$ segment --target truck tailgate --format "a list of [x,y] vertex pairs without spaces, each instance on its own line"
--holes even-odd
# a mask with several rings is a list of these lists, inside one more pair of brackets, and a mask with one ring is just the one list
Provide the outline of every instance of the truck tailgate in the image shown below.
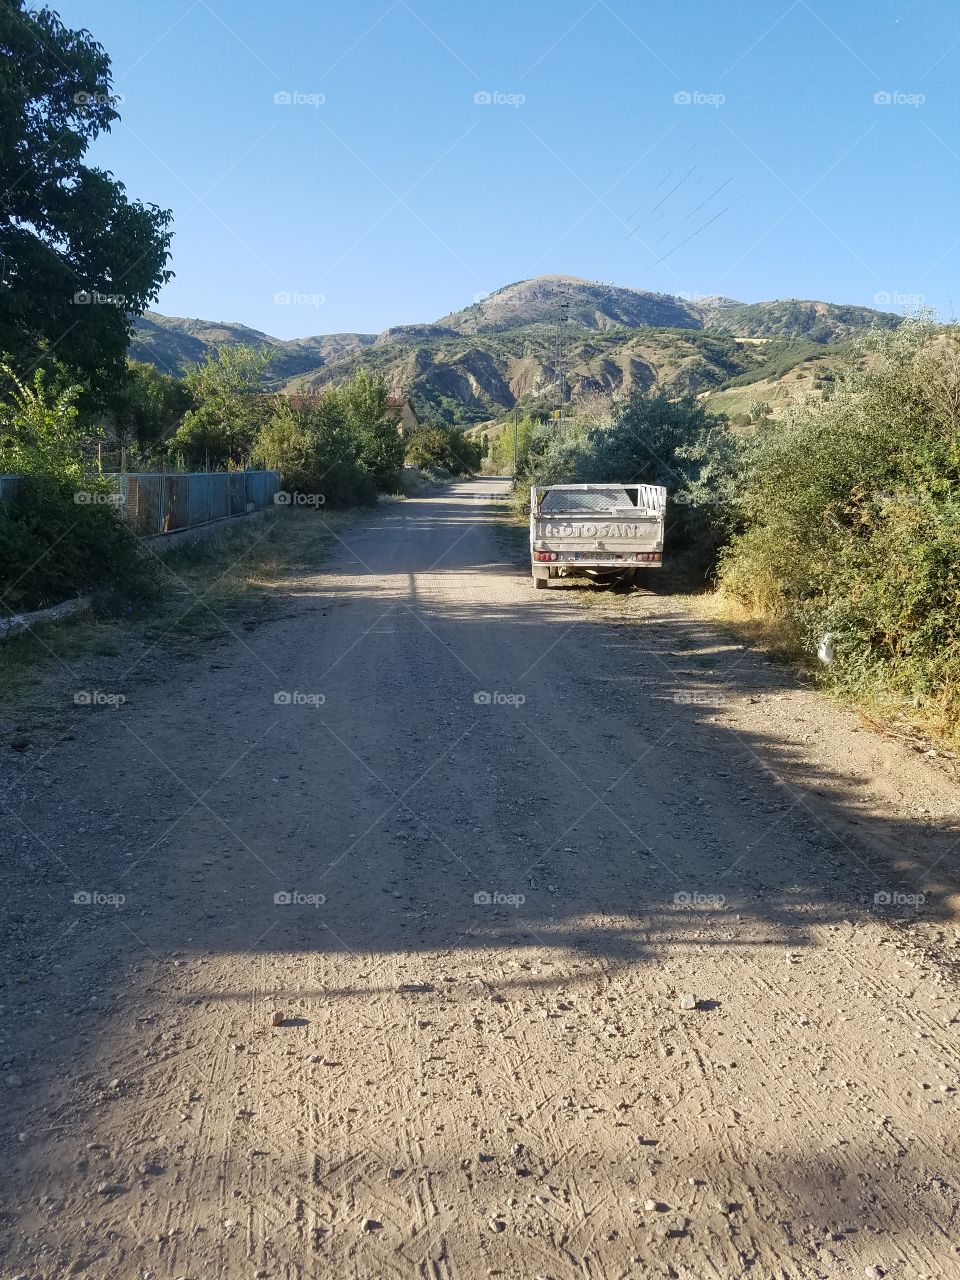
[[537,545],[556,552],[614,552],[630,554],[660,549],[663,525],[662,517],[617,512],[605,517],[594,513],[583,516],[575,514],[540,515],[534,519],[533,535]]

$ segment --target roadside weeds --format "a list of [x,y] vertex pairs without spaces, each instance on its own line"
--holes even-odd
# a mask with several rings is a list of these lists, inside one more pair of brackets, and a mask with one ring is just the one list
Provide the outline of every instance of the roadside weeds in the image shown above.
[[[640,592],[619,593],[601,589],[582,579],[563,584],[567,592],[573,590],[584,605],[602,613],[616,612],[619,621],[631,621],[637,607],[629,602],[654,596],[668,597],[693,618],[713,628],[766,661],[786,669],[803,684],[858,715],[864,728],[878,735],[896,739],[919,753],[938,760],[953,778],[960,777],[960,754],[957,750],[957,727],[936,715],[925,715],[909,701],[889,696],[854,695],[825,683],[820,672],[786,625],[777,619],[761,619],[748,614],[732,600],[709,586],[692,587],[681,571],[649,573]],[[498,538],[506,553],[519,569],[528,570],[528,544],[526,522],[507,506],[497,526]]]
[[223,634],[226,624],[249,629],[269,619],[279,606],[279,590],[291,572],[320,564],[335,544],[335,536],[368,512],[366,508],[318,513],[312,510],[281,509],[254,524],[235,527],[157,557],[163,589],[157,600],[131,604],[120,614],[91,613],[58,623],[37,626],[0,644],[0,712],[11,712],[59,666],[67,667],[92,659],[117,657],[125,646],[137,641],[176,650],[183,657],[200,650]]

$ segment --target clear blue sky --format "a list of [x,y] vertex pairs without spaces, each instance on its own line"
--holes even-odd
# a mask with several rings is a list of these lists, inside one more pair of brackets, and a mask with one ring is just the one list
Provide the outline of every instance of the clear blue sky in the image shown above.
[[156,306],[169,314],[240,321],[284,338],[434,319],[504,284],[537,274],[561,273],[684,295],[722,293],[749,301],[788,296],[872,305],[888,296],[891,311],[919,298],[947,315],[960,308],[960,4],[947,0],[349,0],[53,0],[65,23],[88,28],[111,54],[123,119],[91,152],[137,196],[175,211],[174,279]]

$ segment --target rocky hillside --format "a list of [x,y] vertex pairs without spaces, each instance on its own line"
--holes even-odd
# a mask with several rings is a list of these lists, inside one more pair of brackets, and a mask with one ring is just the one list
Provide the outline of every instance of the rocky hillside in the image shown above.
[[546,276],[509,285],[433,323],[394,327],[380,334],[346,333],[282,341],[240,324],[181,319],[150,313],[138,321],[130,355],[170,371],[183,370],[217,345],[240,342],[269,346],[275,353],[267,372],[273,387],[305,391],[350,377],[360,365],[381,373],[396,393],[409,396],[420,412],[466,423],[492,418],[516,406],[538,407],[658,385],[672,394],[713,394],[729,386],[773,378],[874,326],[895,327],[900,317],[862,307],[796,300],[747,304],[719,296],[692,300],[562,276]]
[[134,359],[151,363],[166,372],[181,374],[193,364],[201,362],[209,351],[221,345],[240,344],[272,347],[276,353],[270,365],[271,377],[282,381],[301,373],[317,371],[330,361],[357,353],[377,340],[377,334],[342,333],[287,340],[278,339],[239,323],[208,321],[167,316],[149,312],[137,319],[129,354]]

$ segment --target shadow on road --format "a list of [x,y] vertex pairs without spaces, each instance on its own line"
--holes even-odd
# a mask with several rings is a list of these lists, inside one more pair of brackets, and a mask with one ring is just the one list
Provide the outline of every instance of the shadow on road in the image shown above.
[[[217,653],[217,664],[180,667],[112,713],[87,720],[45,761],[25,755],[3,801],[4,1066],[21,1081],[1,1098],[12,1226],[46,1240],[55,1237],[56,1211],[19,1202],[16,1183],[43,1169],[55,1202],[77,1178],[96,1185],[96,1153],[78,1152],[75,1108],[125,1108],[133,1133],[149,1135],[151,1096],[166,1063],[183,1055],[202,1082],[205,1054],[231,1051],[217,1042],[194,1056],[189,1012],[282,1005],[307,1050],[315,1011],[353,1000],[368,1023],[459,1015],[456,1036],[467,1035],[477,997],[510,1011],[529,1001],[563,1024],[558,998],[583,998],[621,971],[647,968],[653,997],[675,1006],[683,974],[670,972],[671,954],[724,965],[724,982],[761,953],[816,953],[828,929],[849,934],[877,919],[947,922],[956,885],[956,832],[878,814],[868,794],[852,794],[848,777],[826,773],[779,733],[774,700],[766,732],[747,735],[724,724],[724,710],[740,699],[773,699],[792,680],[700,625],[651,611],[633,626],[597,621],[560,592],[532,594],[523,572],[500,558],[489,533],[493,510],[466,511],[454,496],[384,512],[348,535],[318,577],[291,583],[288,612]],[[484,1264],[531,1276],[546,1256],[607,1258],[615,1275],[627,1241],[598,1235],[604,1213],[559,1228],[552,1205],[589,1200],[594,1176],[603,1195],[630,1196],[634,1225],[677,1253],[713,1248],[750,1266],[753,1230],[739,1208],[719,1209],[715,1193],[732,1161],[793,1210],[781,1224],[783,1260],[876,1259],[878,1239],[931,1258],[929,1240],[911,1239],[910,1207],[902,1204],[903,1153],[886,1165],[819,1118],[818,1152],[799,1137],[809,1117],[789,1123],[776,1153],[738,1139],[735,1119],[712,1117],[712,1084],[693,1070],[707,1129],[695,1168],[672,1167],[638,1142],[643,1087],[625,1093],[621,1149],[549,1151],[550,1131],[521,1160],[479,1160],[442,1134],[424,1135],[421,1152],[437,1214],[410,1236],[403,1180],[419,1178],[386,1127],[383,1150],[327,1151],[321,1175],[307,1178],[316,1203],[273,1248],[275,1262],[308,1256],[337,1225],[340,1175],[382,1181],[398,1160],[396,1217],[385,1218],[363,1250],[393,1275],[404,1257],[448,1275],[477,1274],[475,1258],[445,1254],[447,1186],[455,1182],[494,1208],[516,1192],[509,1242],[484,1242]],[[931,1219],[943,1220],[947,1184],[928,1177],[916,1195]],[[274,1151],[303,1196],[304,1170],[264,1131],[253,1140]],[[646,1212],[639,1189],[669,1174],[665,1207]],[[723,1018],[725,993],[704,990],[696,1017]],[[150,1024],[158,1000],[182,1011],[184,1026]],[[117,1174],[147,1197],[165,1194],[159,1178]],[[404,1070],[432,1071],[414,1036]],[[120,1043],[129,1084],[110,1087]],[[70,1161],[54,1172],[61,1124]],[[697,1229],[669,1227],[696,1206]],[[78,1090],[71,1104],[57,1091],[67,1080]],[[486,960],[471,980],[471,952]],[[517,1131],[535,1132],[534,1109]]]

